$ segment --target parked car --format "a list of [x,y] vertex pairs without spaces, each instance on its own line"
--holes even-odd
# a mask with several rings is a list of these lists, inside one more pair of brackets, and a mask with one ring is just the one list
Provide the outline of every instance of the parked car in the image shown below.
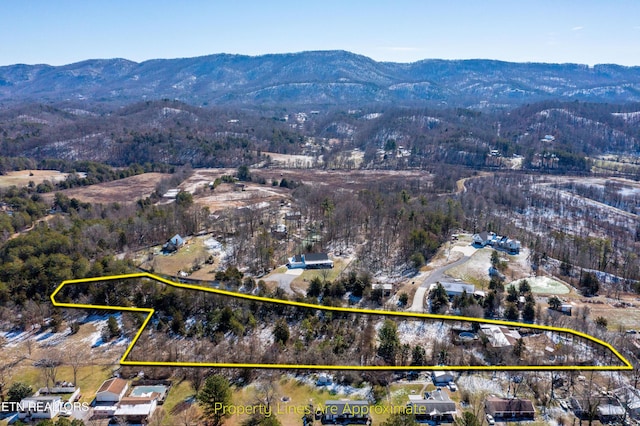
[[489,425],[495,425],[495,421],[493,417],[489,414],[487,414],[486,417],[487,421]]

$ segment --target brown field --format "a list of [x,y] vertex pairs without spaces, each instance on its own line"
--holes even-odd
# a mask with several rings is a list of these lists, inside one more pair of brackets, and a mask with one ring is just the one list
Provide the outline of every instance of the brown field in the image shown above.
[[263,203],[271,203],[287,197],[289,193],[289,189],[251,183],[246,183],[244,190],[237,189],[234,184],[221,184],[212,191],[207,189],[195,196],[195,203],[204,207],[208,207],[211,212],[221,211],[230,208],[237,208],[246,207]]
[[[104,183],[83,187],[74,188],[62,191],[61,192],[70,198],[75,198],[83,202],[108,204],[116,202],[122,204],[135,202],[139,199],[145,198],[152,194],[159,180],[171,176],[167,174],[152,172]],[[51,193],[44,196],[53,199],[54,195]]]
[[67,178],[68,174],[53,170],[24,170],[20,171],[12,171],[0,176],[0,188],[14,186],[20,187],[27,186],[32,180],[36,185],[45,181],[48,180],[54,183],[57,182],[63,181]]
[[342,188],[354,191],[363,189],[370,185],[393,179],[418,179],[423,181],[425,188],[429,185],[431,177],[428,173],[420,171],[398,171],[376,170],[367,171],[359,170],[350,171],[342,170],[296,169],[268,168],[270,169],[251,169],[251,173],[254,178],[263,178],[267,181],[266,185],[250,182],[242,182],[245,186],[244,191],[231,184],[221,184],[212,191],[208,189],[209,183],[224,175],[235,175],[236,169],[195,169],[192,176],[181,184],[179,188],[186,191],[196,193],[195,201],[198,205],[209,207],[211,212],[219,211],[229,208],[238,208],[250,206],[265,202],[270,203],[289,197],[290,189],[270,185],[273,180],[280,182],[283,177],[289,181],[302,182],[306,184],[331,188]]

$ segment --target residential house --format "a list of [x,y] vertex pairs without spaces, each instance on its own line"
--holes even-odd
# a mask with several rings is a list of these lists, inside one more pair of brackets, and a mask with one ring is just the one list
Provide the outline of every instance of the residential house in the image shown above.
[[625,416],[625,410],[620,404],[616,398],[605,396],[594,396],[590,398],[578,398],[572,397],[570,401],[575,414],[579,419],[586,420],[598,420],[602,423],[611,423],[620,424],[620,422]]
[[369,402],[362,400],[349,401],[347,400],[329,400],[325,402],[324,410],[320,419],[322,424],[339,424],[343,425],[356,424],[371,424],[370,409]]
[[502,398],[491,396],[485,400],[485,409],[486,413],[491,415],[496,421],[510,421],[533,420],[535,416],[535,410],[532,402],[526,399],[512,398]]
[[184,245],[185,243],[184,239],[178,234],[176,234],[169,240],[163,245],[162,250],[165,253],[171,253],[176,251]]
[[617,397],[621,404],[625,406],[631,417],[635,419],[640,419],[640,394],[638,390],[631,387],[632,386],[627,386],[614,391],[614,395]]
[[518,331],[508,328],[508,327],[490,324],[484,324],[486,325],[481,325],[480,330],[483,335],[487,338],[491,346],[495,348],[511,348],[521,336]]
[[32,419],[51,419],[59,414],[64,404],[60,396],[44,396],[33,396],[25,398],[20,401],[20,409],[18,416],[21,420],[29,417]]
[[438,390],[425,394],[425,399],[417,395],[410,395],[407,407],[407,411],[415,415],[416,421],[420,423],[447,422],[453,422],[457,410],[455,402],[450,399],[448,393]]
[[153,392],[150,396],[144,397],[131,397],[123,398],[118,404],[114,414],[115,417],[124,421],[128,424],[134,423],[137,424],[147,424],[156,409],[159,394]]
[[510,254],[519,254],[521,247],[520,241],[512,239],[506,236],[499,236],[492,232],[483,231],[472,236],[473,244],[482,247],[491,246],[497,249],[501,249],[506,251]]
[[288,260],[287,267],[290,269],[302,268],[303,269],[316,269],[333,268],[333,261],[329,259],[327,253],[308,253],[306,254],[302,254],[296,255]]
[[378,289],[382,290],[384,298],[385,297],[389,297],[391,294],[393,290],[393,284],[385,283],[376,283],[372,285],[372,289],[374,290]]
[[494,237],[496,236],[496,234],[492,232],[482,231],[481,233],[477,233],[472,236],[473,244],[483,247],[487,245],[491,245]]
[[475,285],[459,282],[441,282],[441,284],[445,290],[450,299],[456,296],[461,296],[465,291],[469,295],[473,295],[475,291]]
[[103,383],[99,389],[96,394],[96,402],[113,402],[117,403],[123,398],[126,393],[128,389],[128,384],[126,380],[118,378],[112,378],[107,380]]
[[446,385],[450,382],[454,381],[454,375],[452,372],[439,370],[440,371],[433,371],[432,374],[432,379],[434,383],[436,386],[441,385]]

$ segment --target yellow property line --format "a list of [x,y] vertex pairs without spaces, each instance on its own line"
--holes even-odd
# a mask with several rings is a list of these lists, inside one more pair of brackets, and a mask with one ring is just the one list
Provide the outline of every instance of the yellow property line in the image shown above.
[[[632,364],[608,343],[587,334],[571,329],[550,326],[468,317],[396,311],[391,311],[325,306],[307,303],[276,299],[175,282],[150,273],[133,273],[100,277],[68,280],[63,281],[50,296],[53,306],[68,308],[99,309],[118,311],[139,312],[147,313],[145,320],[120,360],[120,365],[144,366],[207,367],[220,367],[278,369],[348,370],[504,370],[544,370],[548,371],[567,370],[583,370],[606,371],[633,370]],[[118,280],[136,278],[148,278],[173,287],[206,292],[242,299],[328,311],[401,317],[421,318],[491,324],[520,327],[571,334],[584,338],[609,349],[624,365],[586,366],[555,366],[551,365],[531,366],[517,366],[513,365],[501,366],[357,366],[347,365],[274,364],[246,363],[211,363],[148,361],[128,361],[127,358],[155,311],[153,308],[147,308],[56,302],[56,296],[65,285]]]

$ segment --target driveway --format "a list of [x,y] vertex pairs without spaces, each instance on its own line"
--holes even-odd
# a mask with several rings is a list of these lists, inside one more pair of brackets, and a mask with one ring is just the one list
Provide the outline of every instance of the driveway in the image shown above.
[[287,269],[287,271],[283,273],[276,273],[269,276],[262,278],[266,281],[276,282],[279,288],[283,289],[287,294],[295,294],[291,287],[291,282],[305,271],[302,269]]
[[458,260],[454,262],[435,269],[427,276],[416,291],[414,296],[412,306],[407,310],[417,312],[424,312],[425,308],[424,303],[425,295],[431,285],[443,280],[445,272],[466,262],[472,254],[464,252],[464,256]]

